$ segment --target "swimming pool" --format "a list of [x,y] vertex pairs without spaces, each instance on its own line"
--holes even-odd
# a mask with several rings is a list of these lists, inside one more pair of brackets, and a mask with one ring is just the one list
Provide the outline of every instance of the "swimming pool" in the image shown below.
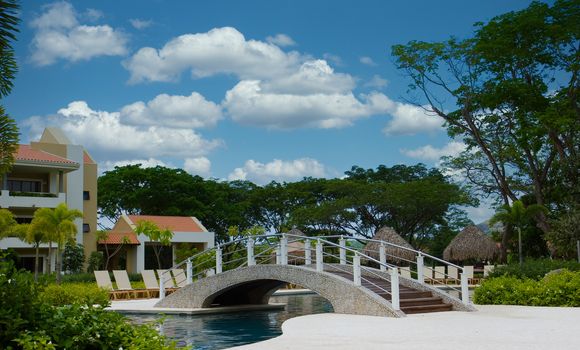
[[181,345],[193,345],[193,349],[200,350],[216,350],[260,341],[272,338],[281,334],[281,326],[283,322],[290,318],[303,315],[329,312],[333,312],[332,306],[326,299],[314,294],[301,295],[275,296],[270,299],[270,303],[283,303],[287,305],[285,310],[251,311],[224,314],[202,315],[169,315],[163,316],[147,314],[138,314],[126,315],[130,320],[137,323],[153,322],[166,317],[159,328],[161,332]]

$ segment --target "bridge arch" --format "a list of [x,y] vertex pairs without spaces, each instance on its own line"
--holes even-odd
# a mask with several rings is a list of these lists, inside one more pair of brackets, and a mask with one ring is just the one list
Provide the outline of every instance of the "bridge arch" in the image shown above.
[[256,265],[228,271],[201,279],[178,290],[157,303],[155,307],[174,308],[206,308],[216,304],[224,305],[257,304],[267,304],[270,297],[275,291],[287,283],[300,285],[313,291],[329,301],[336,313],[399,317],[405,317],[404,313],[394,309],[390,302],[363,288],[355,286],[353,282],[342,277],[326,272],[318,272],[303,266],[285,265]]

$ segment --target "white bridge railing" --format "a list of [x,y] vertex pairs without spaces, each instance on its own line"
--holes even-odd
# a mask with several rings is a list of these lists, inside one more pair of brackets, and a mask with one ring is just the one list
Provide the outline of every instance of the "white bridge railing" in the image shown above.
[[[267,234],[240,238],[201,252],[175,265],[172,269],[185,267],[187,284],[204,277],[242,267],[260,264],[300,265],[320,271],[335,271],[351,275],[354,284],[360,286],[365,282],[389,296],[394,309],[399,311],[399,277],[415,280],[421,284],[441,285],[445,291],[460,297],[464,304],[469,304],[468,277],[464,268],[420,251],[397,245],[386,241],[340,236],[330,236],[308,237],[289,234]],[[166,270],[160,277],[160,298],[164,298],[166,294],[164,281],[171,278],[170,270]],[[363,249],[363,244],[372,242],[378,243],[378,250]],[[390,289],[383,288],[373,281],[384,280],[390,285]],[[409,256],[415,257],[412,261]]]

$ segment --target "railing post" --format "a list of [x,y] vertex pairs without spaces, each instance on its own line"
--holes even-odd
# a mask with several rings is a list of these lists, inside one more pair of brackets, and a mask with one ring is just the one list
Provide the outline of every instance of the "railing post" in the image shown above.
[[305,265],[311,265],[312,263],[311,244],[310,240],[306,238],[304,246],[305,258]]
[[470,301],[469,298],[468,281],[468,277],[464,270],[464,268],[462,268],[461,279],[461,288],[462,300],[464,304],[469,305]]
[[417,257],[417,279],[419,283],[424,284],[424,275],[423,271],[424,267],[424,258],[420,253]]
[[186,263],[186,284],[188,285],[192,283],[192,277],[193,279],[192,272],[192,263],[191,259],[188,259]]
[[380,271],[382,272],[386,272],[386,248],[383,242],[381,242],[379,249],[379,254],[381,266],[380,264]]
[[282,265],[287,265],[288,263],[288,240],[285,234],[283,234],[281,239],[280,242],[281,256],[280,261]]
[[316,244],[316,269],[318,272],[322,272],[323,270],[323,248],[322,244],[320,240],[318,240]]
[[340,263],[341,265],[345,265],[347,264],[346,257],[346,246],[344,236],[343,238],[342,234],[339,240],[339,249]]
[[280,243],[276,248],[276,252],[275,250],[276,256],[276,264],[279,265],[281,264],[281,250]]
[[400,310],[400,305],[399,284],[399,276],[398,267],[395,267],[391,268],[391,302],[394,309],[395,310]]
[[164,299],[165,297],[165,280],[164,273],[161,273],[159,276],[159,295],[160,299]]
[[248,266],[252,266],[255,265],[254,254],[254,240],[251,238],[249,238],[247,242],[247,264]]
[[358,253],[355,253],[354,257],[353,258],[353,281],[356,287],[357,286],[361,286],[361,274],[360,257]]
[[218,246],[216,249],[216,274],[217,274],[221,273],[223,269],[222,262],[222,251],[220,246],[218,244]]

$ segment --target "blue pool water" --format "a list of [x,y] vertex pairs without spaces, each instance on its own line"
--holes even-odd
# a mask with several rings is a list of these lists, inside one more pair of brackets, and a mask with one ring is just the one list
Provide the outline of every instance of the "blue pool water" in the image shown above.
[[[283,322],[290,318],[303,315],[328,312],[333,312],[332,307],[327,300],[317,295],[312,294],[308,295],[275,296],[270,299],[270,303],[287,303],[286,310],[253,311],[224,314],[189,316],[191,315],[166,315],[162,324],[159,328],[161,332],[181,345],[193,345],[193,349],[200,350],[216,350],[260,341],[272,338],[281,334],[281,326]],[[158,321],[163,316],[144,314],[142,315],[128,315],[127,317],[137,323]]]

